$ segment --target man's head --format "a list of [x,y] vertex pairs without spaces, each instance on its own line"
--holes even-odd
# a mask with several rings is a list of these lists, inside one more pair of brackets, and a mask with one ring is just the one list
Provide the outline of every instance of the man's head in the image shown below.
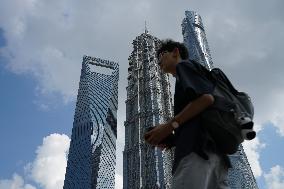
[[170,40],[163,40],[157,52],[158,63],[161,69],[166,73],[170,73],[174,75],[175,75],[176,71],[176,64],[180,62],[182,60],[187,60],[188,58],[188,51],[184,44],[182,43],[176,42],[172,40],[168,39]]

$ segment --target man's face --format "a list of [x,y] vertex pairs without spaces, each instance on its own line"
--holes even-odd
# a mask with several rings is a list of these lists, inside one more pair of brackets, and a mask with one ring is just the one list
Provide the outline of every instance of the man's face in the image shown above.
[[173,50],[173,52],[165,51],[164,51],[159,54],[158,63],[162,71],[164,71],[166,73],[175,73],[175,69],[177,61],[177,59]]

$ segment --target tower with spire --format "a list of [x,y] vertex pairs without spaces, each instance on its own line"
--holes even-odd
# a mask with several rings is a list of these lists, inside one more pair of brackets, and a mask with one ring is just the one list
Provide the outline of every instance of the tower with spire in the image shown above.
[[144,142],[144,135],[147,129],[148,128],[168,121],[172,116],[173,109],[170,90],[169,75],[161,72],[157,63],[156,52],[160,43],[159,39],[149,34],[146,23],[145,21],[145,32],[133,39],[133,50],[129,56],[128,79],[126,107],[126,120],[124,124],[125,128],[125,146],[123,154],[123,189],[169,189],[171,185],[172,151],[165,152],[155,147],[154,148]]

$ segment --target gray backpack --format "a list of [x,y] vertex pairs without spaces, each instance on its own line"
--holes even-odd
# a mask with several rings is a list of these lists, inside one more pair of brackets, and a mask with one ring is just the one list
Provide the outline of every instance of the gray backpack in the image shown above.
[[[223,72],[218,68],[213,68],[210,72],[204,68],[203,73],[206,73],[207,77],[215,84],[213,95],[215,100],[213,105],[206,109],[201,115],[201,124],[208,132],[212,138],[215,142],[218,149],[221,153],[228,154],[232,154],[237,152],[239,145],[245,140],[250,140],[255,139],[256,133],[253,129],[253,122],[254,110],[253,105],[250,98],[246,93],[237,91]],[[199,68],[200,70],[200,66],[195,66]]]

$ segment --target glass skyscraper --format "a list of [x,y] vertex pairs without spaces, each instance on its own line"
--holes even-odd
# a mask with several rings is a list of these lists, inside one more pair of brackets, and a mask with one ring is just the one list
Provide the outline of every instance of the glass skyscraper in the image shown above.
[[182,33],[183,35],[184,43],[189,51],[190,59],[194,60],[198,62],[210,70],[213,68],[213,63],[210,52],[208,43],[206,37],[205,30],[200,16],[194,12],[192,11],[186,11],[185,13],[186,17],[184,19],[182,23]]
[[146,28],[145,32],[138,36],[133,42],[133,50],[129,58],[128,79],[126,107],[125,136],[125,146],[123,154],[123,189],[157,189],[161,188],[165,189],[171,186],[172,151],[164,152],[157,148],[146,144],[144,140],[144,135],[148,127],[156,126],[157,124],[164,123],[172,117],[173,109],[170,90],[169,75],[161,72],[157,64],[156,53],[160,40],[148,33]]
[[119,67],[117,63],[88,56],[84,56],[83,59],[79,86],[73,126],[64,184],[64,189],[113,189],[115,185],[116,144],[117,132],[118,81],[119,77]]
[[[210,70],[213,68],[213,62],[211,57],[208,43],[206,39],[205,30],[200,16],[196,12],[190,11],[185,11],[185,17],[182,23],[182,31],[185,45],[186,45],[189,51],[190,58],[197,61]],[[243,148],[240,144],[239,150],[234,154],[230,156],[233,168],[229,169],[229,184],[232,189],[257,189],[258,187],[254,176]]]

